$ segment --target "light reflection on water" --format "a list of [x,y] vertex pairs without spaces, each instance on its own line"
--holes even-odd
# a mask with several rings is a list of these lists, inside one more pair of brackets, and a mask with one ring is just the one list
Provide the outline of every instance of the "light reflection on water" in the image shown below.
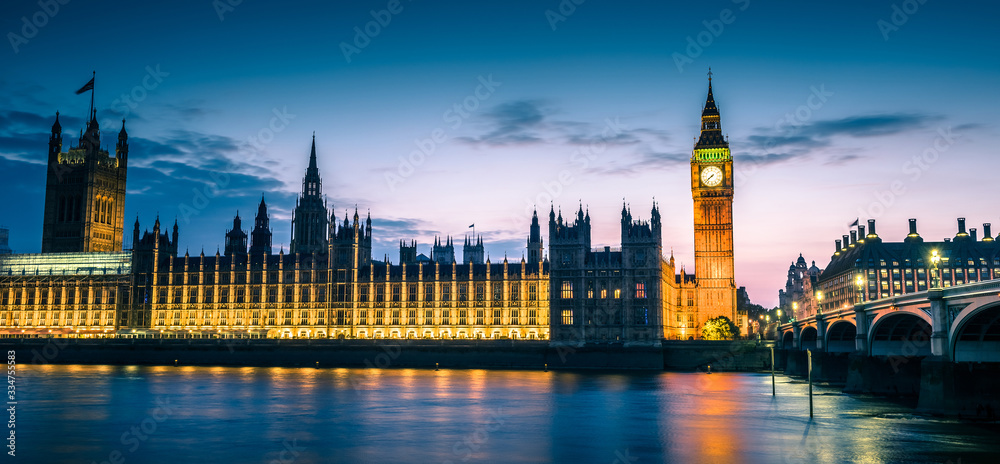
[[837,390],[815,387],[815,419],[809,420],[805,384],[779,377],[778,398],[771,397],[770,375],[750,374],[647,373],[643,374],[465,370],[181,367],[45,366],[19,365],[18,370],[17,453],[26,462],[104,462],[120,451],[124,462],[478,462],[630,462],[785,462],[983,462],[1000,455],[996,426],[975,425],[915,416],[909,408],[879,399],[840,395]]

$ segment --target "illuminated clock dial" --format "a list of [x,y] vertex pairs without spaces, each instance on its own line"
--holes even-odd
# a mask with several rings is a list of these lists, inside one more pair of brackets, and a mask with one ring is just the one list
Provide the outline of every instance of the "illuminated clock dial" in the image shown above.
[[722,183],[723,177],[723,172],[719,167],[715,166],[709,166],[704,168],[701,172],[701,180],[704,185],[712,187],[716,186]]

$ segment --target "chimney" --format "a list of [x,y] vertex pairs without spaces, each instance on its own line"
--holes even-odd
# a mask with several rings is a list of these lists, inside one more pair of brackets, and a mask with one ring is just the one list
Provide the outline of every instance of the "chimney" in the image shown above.
[[983,238],[984,240],[989,239],[987,238],[992,239],[991,227],[991,223],[984,223],[983,226],[984,234]]
[[850,232],[850,244],[854,246],[857,242],[858,231],[853,230],[851,231]]
[[836,248],[835,252],[839,253],[841,250],[841,240],[835,240],[835,244]]
[[912,219],[909,219],[909,235],[919,235],[917,231],[917,226],[916,221],[918,221],[914,218],[910,218]]
[[966,233],[965,220],[965,218],[958,218],[958,234],[961,235]]
[[875,223],[875,219],[870,219],[869,218],[868,223],[869,234],[874,236],[878,234],[876,234]]
[[972,241],[977,241],[977,230],[976,228],[972,228],[969,230]]
[[844,249],[846,249],[849,245],[851,243],[849,240],[849,236],[847,235],[842,235],[842,244]]
[[858,226],[858,240],[863,243],[864,239],[866,236],[865,229],[866,231],[865,226]]

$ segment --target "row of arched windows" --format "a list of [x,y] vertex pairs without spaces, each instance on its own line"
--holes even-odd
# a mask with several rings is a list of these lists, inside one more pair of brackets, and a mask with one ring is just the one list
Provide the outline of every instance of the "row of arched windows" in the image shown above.
[[113,200],[106,197],[99,197],[95,200],[94,215],[94,222],[104,224],[112,224],[114,215],[113,212]]

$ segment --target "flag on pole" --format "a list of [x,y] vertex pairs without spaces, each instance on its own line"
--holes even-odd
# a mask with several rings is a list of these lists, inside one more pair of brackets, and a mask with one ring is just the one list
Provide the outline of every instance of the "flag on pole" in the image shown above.
[[93,90],[94,88],[94,78],[91,79],[91,80],[78,90],[74,93],[77,95],[81,94],[87,91]]
[[470,228],[474,228],[474,224],[473,224],[468,227]]
[[859,219],[861,218],[858,218],[850,224],[849,227],[854,227],[859,226]]

